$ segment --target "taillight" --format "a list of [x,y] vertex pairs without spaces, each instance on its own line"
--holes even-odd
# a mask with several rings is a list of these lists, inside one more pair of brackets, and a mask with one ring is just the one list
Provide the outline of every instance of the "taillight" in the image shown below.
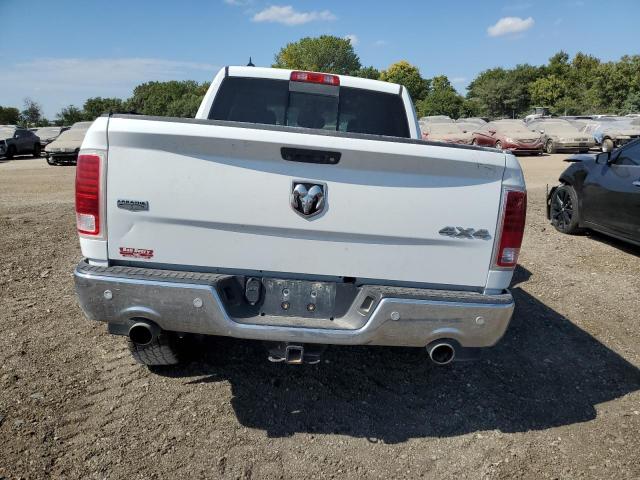
[[314,83],[324,84],[338,86],[340,85],[340,78],[336,75],[327,74],[315,72],[297,71],[292,71],[290,77],[291,82],[292,81]]
[[527,199],[526,192],[513,190],[505,190],[503,198],[499,234],[495,259],[495,266],[502,268],[515,268],[522,243],[525,224]]
[[76,210],[77,228],[78,232],[85,235],[98,236],[101,232],[100,214],[101,208],[101,156],[94,154],[80,154],[77,159],[76,178]]

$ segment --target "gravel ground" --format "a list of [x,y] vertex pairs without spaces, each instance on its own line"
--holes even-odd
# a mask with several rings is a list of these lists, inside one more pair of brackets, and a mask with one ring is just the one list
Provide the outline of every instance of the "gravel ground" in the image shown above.
[[559,155],[521,159],[529,186],[529,216],[521,263],[512,287],[518,307],[505,339],[478,361],[438,368],[431,365],[422,351],[414,349],[330,347],[320,365],[296,367],[268,363],[262,347],[252,342],[213,338],[193,345],[195,360],[180,369],[151,371],[132,362],[123,338],[106,335],[104,325],[87,322],[75,302],[71,272],[80,255],[73,219],[73,167],[48,167],[43,160],[21,159],[0,163],[0,419],[0,478],[410,478],[640,478],[640,327],[637,316],[640,287],[640,250],[596,235],[564,237],[548,226],[544,216],[545,183],[553,183],[564,166]]

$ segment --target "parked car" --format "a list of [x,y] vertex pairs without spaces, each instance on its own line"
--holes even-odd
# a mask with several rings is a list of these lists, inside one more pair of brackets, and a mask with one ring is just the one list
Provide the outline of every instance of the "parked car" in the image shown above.
[[480,126],[484,125],[488,122],[484,119],[479,117],[469,117],[467,118],[460,118],[454,121],[459,124],[465,124],[465,126],[469,124]]
[[53,141],[63,132],[69,129],[69,127],[50,126],[48,127],[42,127],[37,129],[35,133],[40,139],[41,147],[44,147]]
[[527,123],[532,120],[539,118],[541,118],[550,117],[551,115],[550,111],[548,107],[541,107],[535,106],[537,107],[532,107],[532,113],[526,116],[524,120],[526,124]]
[[612,152],[604,152],[597,155],[576,155],[567,159],[571,164],[560,176],[560,185],[552,188],[547,197],[547,216],[558,231],[568,234],[580,233],[584,229],[591,229],[640,246],[640,138]]
[[590,135],[603,152],[610,152],[615,148],[623,145],[640,136],[640,125],[632,124],[634,119],[608,116],[602,116],[589,121],[585,122],[581,132]]
[[425,140],[440,142],[471,145],[473,138],[471,131],[464,128],[461,124],[453,123],[430,123],[425,125],[421,125],[422,137]]
[[322,344],[424,346],[434,362],[445,365],[466,347],[480,348],[494,345],[505,332],[515,304],[508,290],[519,252],[525,222],[526,190],[518,159],[506,152],[462,145],[447,148],[422,141],[410,96],[405,88],[385,82],[340,75],[266,68],[230,66],[217,73],[194,119],[115,114],[95,120],[83,142],[76,173],[76,218],[83,257],[75,271],[76,292],[87,318],[107,322],[109,333],[128,336],[134,358],[147,366],[180,362],[179,338],[191,334],[230,336],[269,342],[269,360],[291,363],[318,362]]
[[34,157],[40,157],[41,151],[40,138],[27,129],[13,126],[2,126],[0,129],[0,155],[10,159],[17,155],[31,154]]
[[476,130],[473,134],[473,139],[472,143],[475,145],[486,146],[510,150],[515,153],[542,154],[544,143],[544,137],[540,134],[533,133],[522,120],[515,120],[505,119],[490,122]]
[[419,122],[422,126],[422,124],[437,123],[454,123],[454,120],[449,117],[450,116],[442,115],[438,115],[434,116],[427,116],[419,118]]
[[93,122],[78,122],[72,125],[70,129],[63,132],[52,142],[45,147],[45,156],[49,165],[70,164],[76,164],[78,153],[88,129]]
[[538,118],[531,121],[527,124],[528,128],[533,132],[545,135],[545,149],[546,153],[551,154],[561,151],[573,151],[583,153],[588,153],[589,149],[595,146],[595,142],[592,137],[582,132],[575,126],[567,120],[559,118]]

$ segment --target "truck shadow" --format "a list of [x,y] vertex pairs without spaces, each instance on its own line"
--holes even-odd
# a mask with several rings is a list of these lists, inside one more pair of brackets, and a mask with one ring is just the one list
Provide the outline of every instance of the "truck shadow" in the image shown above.
[[[397,443],[411,438],[454,436],[477,431],[498,429],[503,432],[525,432],[589,421],[597,417],[596,406],[640,389],[640,370],[561,315],[543,304],[516,285],[512,290],[517,302],[516,313],[505,337],[497,346],[485,352],[478,361],[456,363],[448,367],[434,367],[421,349],[373,347],[332,347],[327,350],[320,365],[299,367],[267,363],[264,349],[259,343],[220,338],[206,339],[195,346],[195,354],[199,359],[178,370],[157,372],[164,375],[185,378],[188,383],[229,381],[233,394],[231,402],[240,423],[247,427],[265,430],[270,437],[290,436],[298,432],[346,435],[368,439],[373,442]],[[530,273],[519,268],[514,285],[525,280]]]

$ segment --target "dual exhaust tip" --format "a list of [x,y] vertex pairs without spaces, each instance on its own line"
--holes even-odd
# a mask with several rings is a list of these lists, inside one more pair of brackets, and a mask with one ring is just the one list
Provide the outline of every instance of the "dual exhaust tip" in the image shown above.
[[160,333],[160,328],[155,324],[151,322],[143,320],[137,320],[129,329],[128,335],[130,339],[134,344],[143,346],[148,345],[156,339]]
[[427,351],[431,361],[437,365],[446,365],[452,362],[455,358],[456,354],[456,350],[452,342],[445,340],[438,340],[431,343],[427,346]]
[[[138,320],[130,328],[128,334],[130,339],[134,344],[143,346],[148,345],[156,339],[160,332],[159,327],[153,323],[145,320]],[[437,365],[446,365],[450,363],[455,359],[456,351],[452,342],[445,340],[438,340],[431,343],[427,346],[427,351],[431,361]],[[305,350],[303,345],[298,345],[286,344],[284,350],[284,355],[270,355],[269,359],[272,361],[284,361],[289,364],[316,363],[319,361],[319,355],[313,355],[310,359],[305,358]]]

